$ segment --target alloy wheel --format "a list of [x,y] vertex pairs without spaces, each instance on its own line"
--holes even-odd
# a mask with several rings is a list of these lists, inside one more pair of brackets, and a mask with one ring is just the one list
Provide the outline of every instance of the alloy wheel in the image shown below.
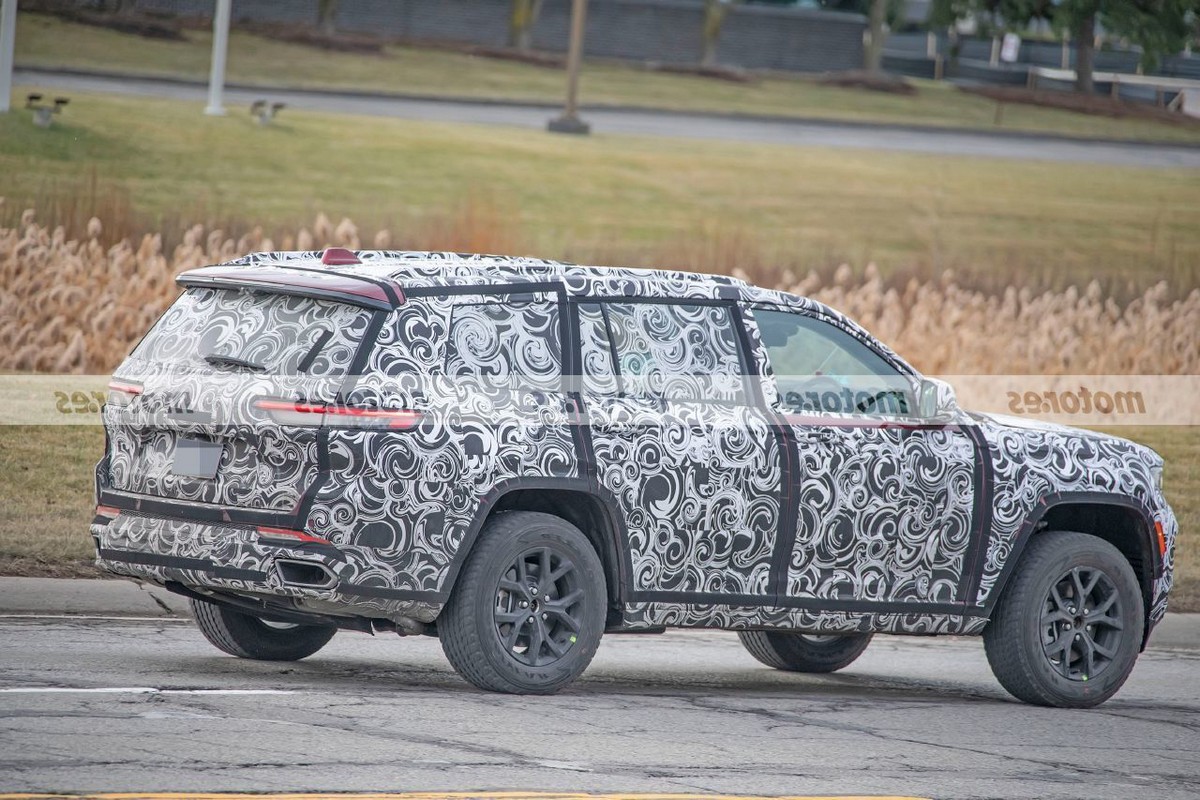
[[1040,622],[1043,652],[1058,673],[1072,681],[1087,681],[1103,673],[1117,655],[1123,633],[1122,612],[1119,595],[1111,578],[1100,569],[1078,566],[1064,573],[1052,586],[1044,602]]
[[518,661],[528,666],[541,667],[553,663],[566,655],[575,644],[581,628],[585,595],[574,562],[546,545],[521,552],[504,572],[497,585],[494,612],[495,631],[504,648]]

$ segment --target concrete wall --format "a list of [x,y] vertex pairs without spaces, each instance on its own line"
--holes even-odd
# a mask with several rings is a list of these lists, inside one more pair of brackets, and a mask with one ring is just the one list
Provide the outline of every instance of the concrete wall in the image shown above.
[[[718,61],[727,66],[809,72],[860,68],[863,56],[862,37],[866,20],[860,15],[760,6],[740,6],[729,9],[718,47]],[[694,64],[700,60],[704,9],[702,0],[590,0],[586,42],[586,55],[675,64]],[[338,29],[404,39],[498,46],[507,44],[510,0],[341,0],[337,17]],[[317,0],[233,0],[233,20],[306,24],[315,22]],[[566,50],[570,0],[546,0],[534,34],[535,48],[556,53]],[[137,7],[145,11],[211,17],[214,0],[132,0]],[[96,0],[78,0],[81,6],[95,5]]]

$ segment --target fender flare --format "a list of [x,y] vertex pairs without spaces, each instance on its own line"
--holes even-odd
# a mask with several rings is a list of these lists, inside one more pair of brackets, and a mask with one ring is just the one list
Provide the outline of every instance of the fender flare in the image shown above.
[[613,564],[615,569],[615,603],[622,603],[632,595],[632,566],[628,543],[628,535],[623,518],[615,511],[618,507],[616,498],[590,480],[582,478],[565,478],[523,477],[501,481],[480,499],[474,516],[455,552],[438,591],[439,596],[448,599],[466,560],[478,540],[481,529],[503,498],[515,492],[525,490],[569,491],[589,495],[598,501],[611,535],[604,537],[608,553],[601,553],[601,558]]

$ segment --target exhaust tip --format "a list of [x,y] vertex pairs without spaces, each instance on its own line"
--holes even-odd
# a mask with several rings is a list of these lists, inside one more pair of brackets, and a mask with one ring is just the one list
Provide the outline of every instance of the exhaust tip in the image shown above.
[[337,577],[326,567],[320,563],[307,560],[276,558],[274,568],[282,584],[286,586],[315,589],[331,589],[337,584]]

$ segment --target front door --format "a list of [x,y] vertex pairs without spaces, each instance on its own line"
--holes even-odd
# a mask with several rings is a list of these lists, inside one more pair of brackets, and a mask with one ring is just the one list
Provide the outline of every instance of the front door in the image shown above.
[[783,600],[815,600],[821,608],[878,610],[903,604],[948,605],[962,600],[976,496],[976,444],[967,427],[927,423],[916,417],[915,377],[849,330],[817,315],[758,305],[751,312],[774,375],[771,403],[790,431],[797,463],[792,469],[796,525],[793,544],[780,587]]

